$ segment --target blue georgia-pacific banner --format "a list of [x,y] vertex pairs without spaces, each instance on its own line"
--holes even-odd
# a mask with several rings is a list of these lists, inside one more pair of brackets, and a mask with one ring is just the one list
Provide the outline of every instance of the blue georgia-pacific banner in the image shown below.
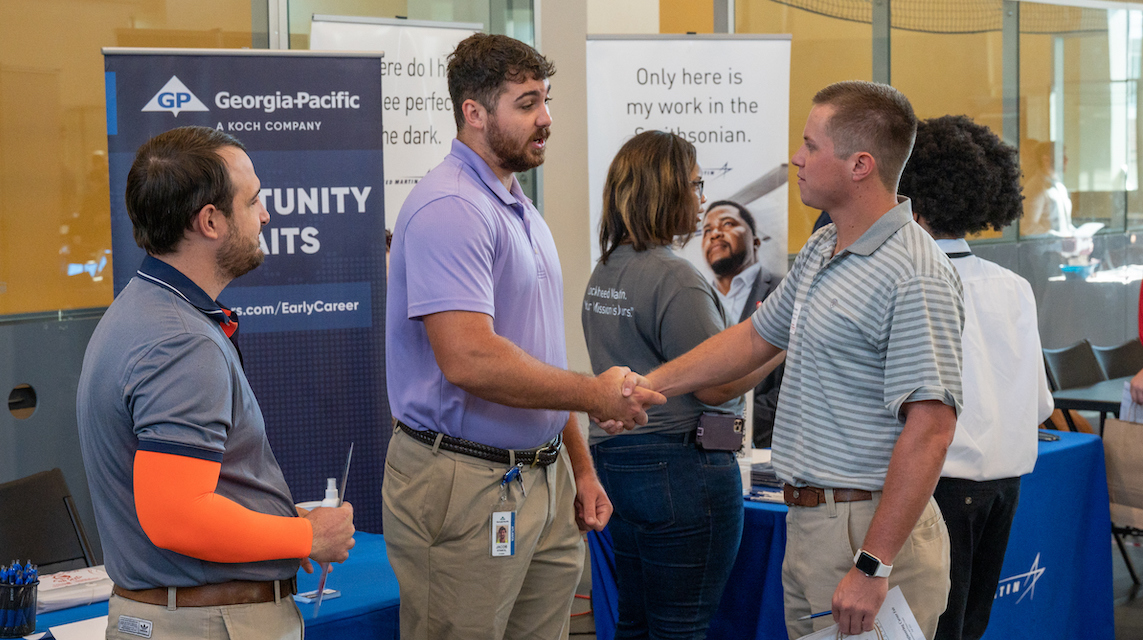
[[133,276],[144,255],[134,240],[124,201],[126,178],[136,151],[149,137],[182,125],[210,126],[236,136],[247,148],[261,182],[260,196],[272,218],[260,235],[266,263],[232,282],[222,293],[219,300],[240,315],[239,344],[243,353],[246,373],[265,417],[269,439],[296,501],[321,499],[327,476],[340,478],[351,441],[356,444],[345,498],[354,503],[357,529],[381,532],[381,483],[385,453],[391,431],[384,372],[385,233],[383,192],[381,74],[380,55],[312,55],[307,52],[138,50],[105,49],[114,283],[116,295]]

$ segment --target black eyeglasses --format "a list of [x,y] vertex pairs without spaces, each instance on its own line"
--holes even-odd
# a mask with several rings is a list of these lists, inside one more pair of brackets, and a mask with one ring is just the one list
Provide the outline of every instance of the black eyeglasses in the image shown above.
[[691,185],[696,191],[700,199],[702,198],[704,189],[704,180],[700,179],[691,181]]

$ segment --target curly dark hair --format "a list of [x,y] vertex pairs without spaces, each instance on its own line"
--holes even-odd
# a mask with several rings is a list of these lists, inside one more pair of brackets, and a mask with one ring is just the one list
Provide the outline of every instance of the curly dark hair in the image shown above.
[[957,238],[990,228],[999,232],[1022,214],[1021,174],[1016,148],[1005,143],[987,127],[976,123],[966,116],[948,115],[919,122],[913,151],[901,177],[899,192],[911,198],[913,210],[923,218],[936,237]]
[[477,33],[460,42],[448,57],[447,76],[449,91],[453,106],[453,113],[459,132],[464,126],[464,115],[461,107],[466,100],[473,99],[491,113],[495,113],[497,101],[505,89],[504,82],[521,82],[527,79],[544,80],[555,74],[555,65],[529,45],[507,36]]

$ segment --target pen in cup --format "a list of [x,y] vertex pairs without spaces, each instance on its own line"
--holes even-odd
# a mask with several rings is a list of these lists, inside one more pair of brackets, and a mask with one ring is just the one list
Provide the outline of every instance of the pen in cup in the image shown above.
[[830,615],[833,611],[828,610],[803,616],[796,619],[799,621],[803,621],[818,618],[826,615]]

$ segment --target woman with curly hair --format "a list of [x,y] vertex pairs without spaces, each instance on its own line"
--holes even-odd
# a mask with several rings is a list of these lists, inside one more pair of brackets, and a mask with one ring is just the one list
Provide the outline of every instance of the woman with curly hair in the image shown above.
[[[593,422],[588,437],[597,471],[615,509],[608,527],[614,542],[618,606],[617,638],[704,638],[736,557],[743,524],[742,484],[735,453],[696,446],[696,431],[702,414],[740,415],[744,405],[741,395],[758,384],[765,372],[760,371],[728,385],[671,398],[666,404],[648,409],[648,424],[612,437]],[[590,279],[582,313],[584,332],[593,369],[603,371],[618,363],[645,372],[683,354],[728,326],[714,289],[693,265],[670,251],[677,239],[688,239],[695,231],[701,210],[703,185],[694,146],[679,136],[661,131],[647,131],[632,137],[611,162],[605,185],[600,241],[602,255]]]
[[1032,471],[1037,457],[1037,428],[1052,412],[1053,404],[1046,377],[1040,345],[1035,302],[1029,283],[1017,274],[973,255],[965,235],[989,229],[1000,231],[1022,214],[1022,198],[1016,149],[1002,142],[992,131],[964,116],[946,116],[919,122],[914,149],[901,178],[899,192],[911,198],[915,217],[951,259],[963,283],[965,322],[963,334],[963,408],[934,496],[945,516],[951,543],[951,588],[946,611],[940,618],[935,640],[979,639],[986,629],[1019,496],[1020,476]]

